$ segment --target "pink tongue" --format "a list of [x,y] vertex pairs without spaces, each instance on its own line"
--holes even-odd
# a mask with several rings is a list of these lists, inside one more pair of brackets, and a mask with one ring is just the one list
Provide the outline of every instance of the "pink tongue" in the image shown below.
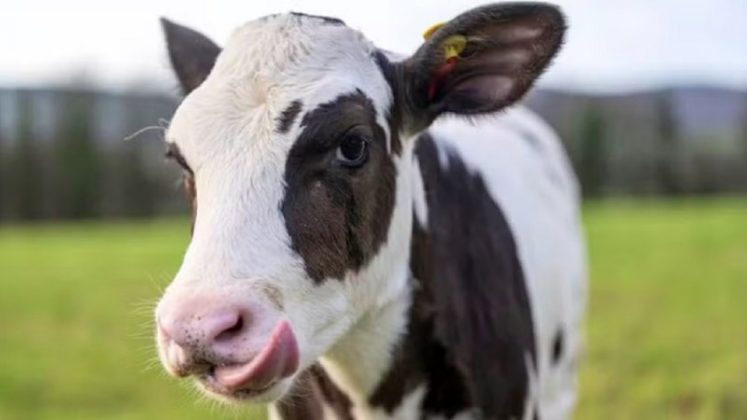
[[273,382],[286,377],[294,373],[298,366],[299,360],[298,348],[295,337],[291,328],[287,321],[281,321],[276,326],[269,341],[257,356],[248,363],[241,365],[233,365],[216,367],[214,374],[216,382],[231,391],[246,389],[251,390],[260,390],[265,388]]

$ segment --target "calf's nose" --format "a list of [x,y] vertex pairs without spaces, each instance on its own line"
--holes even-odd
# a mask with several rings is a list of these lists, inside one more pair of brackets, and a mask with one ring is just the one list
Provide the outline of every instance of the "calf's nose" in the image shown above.
[[299,351],[294,332],[288,321],[281,318],[280,314],[264,305],[247,303],[245,299],[237,300],[236,296],[229,295],[189,297],[174,295],[161,302],[157,311],[157,340],[165,366],[176,376],[195,375],[206,380],[210,388],[220,392],[232,392],[238,390],[261,390],[282,379],[291,375],[297,370],[299,362]]
[[240,338],[241,334],[245,329],[245,316],[239,309],[221,309],[214,311],[200,311],[194,313],[176,313],[163,316],[158,323],[158,328],[165,339],[185,349],[195,348],[195,347],[212,349],[217,342],[227,344]]

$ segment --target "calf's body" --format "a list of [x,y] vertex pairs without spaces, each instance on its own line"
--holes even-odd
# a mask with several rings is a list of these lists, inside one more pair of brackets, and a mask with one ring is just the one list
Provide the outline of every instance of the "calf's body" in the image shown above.
[[452,418],[553,419],[570,417],[575,398],[575,373],[585,295],[583,246],[579,226],[578,189],[559,141],[541,121],[523,108],[506,108],[521,97],[561,45],[564,22],[556,8],[544,4],[512,3],[486,6],[464,13],[436,30],[411,58],[398,58],[384,52],[337,19],[294,14],[268,16],[239,27],[223,49],[192,30],[165,21],[170,57],[186,94],[167,131],[168,155],[181,164],[194,210],[193,237],[179,271],[156,310],[158,350],[165,367],[175,376],[192,376],[209,395],[232,401],[267,402],[273,418]]
[[[381,377],[372,391],[364,393],[348,383],[335,360],[324,361],[296,385],[300,390],[275,405],[276,418],[306,418],[312,413],[334,413],[340,418],[473,418],[488,413],[490,418],[569,419],[575,402],[575,371],[581,343],[580,331],[586,298],[584,246],[580,229],[577,185],[560,142],[544,123],[526,109],[516,108],[499,115],[480,119],[477,124],[457,119],[443,119],[419,135],[413,150],[412,227],[409,260],[408,304],[398,309],[407,322],[391,326],[397,331],[387,350],[391,352],[390,362],[377,374]],[[366,362],[355,350],[348,369],[367,369]],[[380,326],[388,323],[384,320],[371,320]]]

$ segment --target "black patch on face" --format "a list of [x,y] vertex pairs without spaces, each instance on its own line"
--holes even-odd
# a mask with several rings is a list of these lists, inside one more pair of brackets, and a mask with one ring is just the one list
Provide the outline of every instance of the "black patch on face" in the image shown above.
[[564,351],[564,338],[562,330],[558,330],[554,338],[552,346],[551,356],[551,360],[553,364],[557,365],[561,359]]
[[[386,239],[394,206],[396,169],[390,155],[386,152],[386,132],[376,123],[376,114],[372,101],[359,90],[339,97],[305,114],[301,123],[302,131],[289,153],[285,171],[286,191],[281,207],[294,250],[303,257],[308,275],[318,282],[328,277],[341,279],[348,270],[357,270],[373,257]],[[365,134],[369,139],[367,162],[356,169],[340,165],[336,159],[336,150],[344,136],[352,130]]]
[[345,420],[353,420],[351,412],[352,403],[349,399],[329,378],[321,366],[315,365],[299,375],[295,382],[291,391],[276,404],[281,420],[324,420],[323,404],[332,409],[338,419]]
[[302,107],[302,103],[298,100],[295,100],[282,112],[278,121],[277,131],[283,134],[287,133],[290,128],[294,122]]
[[427,389],[422,408],[425,414],[452,416],[465,409],[476,408],[484,418],[523,418],[529,383],[526,355],[536,364],[534,331],[526,288],[513,237],[501,209],[491,198],[480,176],[470,173],[457,155],[449,155],[448,167],[442,169],[434,141],[425,133],[419,140],[416,151],[424,183],[428,208],[429,229],[421,230],[416,225],[412,243],[411,270],[419,283],[410,317],[408,331],[390,371],[372,397],[371,402],[390,410],[400,404],[405,392],[424,379]]
[[308,14],[299,12],[290,12],[290,14],[299,17],[319,19],[324,21],[325,23],[333,25],[341,25],[345,26],[345,22],[338,18],[324,16]]

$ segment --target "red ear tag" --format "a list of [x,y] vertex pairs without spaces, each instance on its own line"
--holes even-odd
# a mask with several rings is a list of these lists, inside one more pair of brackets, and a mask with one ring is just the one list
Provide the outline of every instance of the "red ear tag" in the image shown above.
[[442,45],[445,61],[434,73],[433,78],[428,90],[428,99],[433,100],[440,86],[445,78],[453,71],[457,64],[461,54],[467,46],[467,38],[462,35],[452,35],[445,39]]
[[439,88],[442,84],[443,80],[453,71],[458,61],[459,57],[458,56],[454,56],[447,59],[445,63],[440,66],[435,72],[433,76],[433,79],[428,89],[428,99],[433,100]]

